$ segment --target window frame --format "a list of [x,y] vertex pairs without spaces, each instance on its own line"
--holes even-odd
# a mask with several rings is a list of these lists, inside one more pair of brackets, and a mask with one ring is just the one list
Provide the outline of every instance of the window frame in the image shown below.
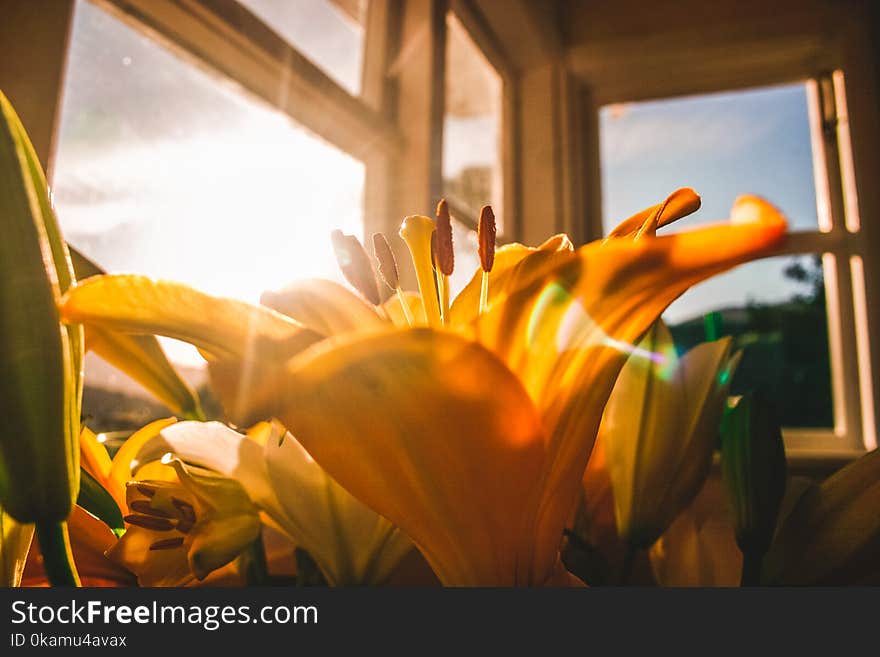
[[[872,62],[876,47],[862,9],[841,14],[816,1],[797,6],[798,21],[743,14],[742,36],[726,20],[699,26],[695,39],[675,39],[658,32],[648,40],[608,24],[622,17],[614,6],[565,3],[543,5],[517,0],[501,5],[490,0],[370,0],[366,24],[362,95],[355,98],[234,0],[84,0],[109,11],[190,61],[235,83],[365,164],[364,232],[395,231],[401,216],[415,212],[430,213],[443,187],[441,170],[446,10],[452,10],[503,79],[502,146],[506,239],[534,242],[559,229],[568,232],[577,243],[601,237],[601,186],[597,108],[609,103],[729,90],[816,78],[826,71],[843,70],[847,77],[846,102],[857,142],[839,138],[839,151],[827,147],[825,160],[842,170],[832,176],[838,225],[845,226],[849,217],[872,217],[880,211],[880,196],[858,174],[880,169],[880,129],[876,124],[880,82]],[[846,356],[836,356],[844,392],[846,422],[834,430],[844,440],[829,442],[830,432],[786,431],[789,453],[801,459],[849,459],[876,443],[875,413],[880,409],[880,395],[874,373],[880,371],[880,346],[871,338],[880,326],[875,299],[880,289],[880,222],[862,222],[858,233],[838,229],[819,235],[792,234],[785,253],[825,251],[842,264],[834,287],[846,289],[839,328]],[[22,119],[30,132],[49,136],[37,144],[43,164],[51,173],[66,51],[62,46],[33,61],[27,75],[0,68],[0,75],[17,104],[14,86],[26,78],[26,87],[19,95],[30,104]],[[4,31],[4,50],[36,47],[21,28],[23,18],[41,21],[41,43],[66,44],[75,0],[44,0],[39,5],[21,3],[15,28]],[[298,105],[278,91],[282,88],[298,90]],[[589,25],[607,26],[593,35]],[[405,287],[415,283],[402,271]],[[45,22],[47,12],[59,20]]]
[[[614,87],[590,87],[593,139],[598,143],[598,113],[602,107],[611,104],[744,90],[791,83],[806,83],[807,89],[819,225],[817,229],[791,232],[778,255],[822,254],[825,279],[834,428],[828,429],[783,427],[783,436],[789,456],[799,460],[831,459],[848,460],[877,446],[874,403],[877,393],[872,378],[871,354],[878,348],[869,337],[877,334],[876,319],[870,314],[865,290],[867,277],[877,268],[873,261],[865,261],[868,243],[862,227],[856,190],[857,165],[853,157],[847,105],[851,87],[843,85],[843,65],[835,59],[810,57],[808,65],[799,57],[780,69],[745,71],[711,71],[706,78],[695,78],[690,86],[683,82],[673,93],[663,93],[655,87],[636,84],[636,75],[616,77]],[[587,219],[594,238],[601,234],[602,218],[601,213]],[[596,188],[601,190],[601,165],[596,166]],[[837,65],[824,66],[823,60]],[[688,77],[683,71],[678,80]]]
[[[516,95],[515,90],[515,72],[512,64],[503,53],[493,33],[486,23],[485,19],[473,5],[465,0],[448,0],[447,13],[454,15],[471,40],[499,76],[501,83],[501,110],[499,130],[500,141],[498,154],[502,186],[501,200],[504,219],[503,230],[498,233],[497,240],[500,244],[512,241],[518,232],[518,220],[514,191],[516,186],[514,161]],[[461,207],[449,205],[454,218],[471,230],[477,231],[479,218]],[[439,93],[445,102],[445,74]],[[445,61],[447,40],[444,32],[443,45],[443,56]]]

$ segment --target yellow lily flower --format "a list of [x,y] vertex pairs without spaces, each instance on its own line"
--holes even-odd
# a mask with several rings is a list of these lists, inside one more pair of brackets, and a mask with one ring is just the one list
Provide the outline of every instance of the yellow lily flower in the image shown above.
[[[226,302],[182,288],[129,277],[105,277],[88,281],[68,293],[62,309],[67,320],[137,332],[175,334],[210,352],[220,350],[241,359],[219,378],[223,397],[237,388],[235,421],[276,416],[335,481],[409,534],[444,584],[540,585],[567,581],[557,558],[562,530],[573,508],[607,397],[632,347],[670,302],[695,283],[752,258],[770,254],[783,238],[786,222],[772,206],[755,197],[743,197],[733,207],[732,223],[659,238],[653,232],[667,217],[683,211],[672,201],[652,209],[634,237],[616,237],[572,250],[560,248],[527,251],[497,280],[478,271],[468,294],[455,300],[447,312],[431,281],[430,219],[409,217],[402,232],[413,253],[428,327],[392,328],[376,309],[375,329],[325,335],[304,320],[288,320],[280,337],[268,329],[281,325],[282,314],[263,309],[223,319],[218,311]],[[267,360],[265,346],[286,343],[289,361]],[[248,354],[244,347],[255,340],[258,346]],[[252,320],[258,313],[268,326]],[[483,269],[494,269],[488,256]],[[214,331],[213,318],[223,326]]]
[[[147,444],[154,443],[160,431],[175,424],[177,419],[167,418],[146,425],[129,437],[111,460],[104,446],[91,431],[85,428],[80,437],[81,459],[83,466],[110,494],[126,515],[127,530],[120,539],[107,546],[107,558],[134,573],[142,586],[180,586],[228,575],[232,572],[222,568],[255,541],[262,525],[256,509],[238,482],[172,461],[140,462],[139,456]],[[137,472],[141,480],[133,482],[133,472]]]
[[189,464],[209,469],[238,482],[257,508],[266,514],[272,523],[315,560],[330,585],[378,584],[384,582],[397,564],[412,548],[411,542],[393,525],[360,502],[327,475],[295,439],[276,423],[260,423],[246,437],[218,422],[183,422],[166,428],[155,438],[144,445],[135,459],[142,463],[149,463],[169,452]]
[[607,456],[609,472],[613,489],[618,532],[627,543],[636,548],[648,548],[669,526],[675,517],[693,500],[708,475],[729,387],[741,354],[730,355],[731,341],[729,337],[696,346],[681,358],[677,357],[671,335],[663,322],[658,320],[624,365],[607,404],[600,429]]
[[184,465],[179,460],[171,460],[180,483],[143,480],[129,482],[127,486],[127,505],[130,513],[125,519],[132,527],[106,552],[109,558],[135,573],[141,586],[184,586],[195,579],[203,580],[211,573],[230,563],[253,544],[259,536],[262,524],[257,509],[238,482],[203,469]]
[[710,478],[688,507],[680,513],[649,551],[651,566],[657,583],[663,586],[720,586],[733,587],[739,585],[743,558],[735,540],[733,520],[723,487],[717,479]]

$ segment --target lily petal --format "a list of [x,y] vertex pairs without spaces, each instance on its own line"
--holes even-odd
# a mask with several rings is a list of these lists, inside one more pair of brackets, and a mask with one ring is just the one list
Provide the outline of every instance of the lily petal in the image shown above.
[[162,335],[186,341],[216,356],[243,360],[250,359],[263,360],[286,359],[322,337],[269,308],[211,296],[184,285],[167,281],[157,281],[138,275],[107,275],[90,278],[71,289],[62,301],[62,315],[65,320],[99,328],[135,333]]
[[[135,576],[124,567],[105,556],[105,552],[111,549],[118,544],[118,539],[106,524],[80,507],[75,505],[68,521],[71,549],[83,586],[132,586],[135,582]],[[41,586],[47,584],[38,543],[33,544],[22,583],[26,586]]]
[[[149,423],[130,436],[114,456],[109,474],[106,479],[107,489],[122,509],[126,509],[126,484],[135,472],[140,472],[140,478],[150,478],[167,479],[173,476],[173,473],[164,474],[167,469],[156,464],[149,466],[137,456],[143,445],[158,435],[161,430],[177,422],[176,418],[165,418]],[[149,470],[143,471],[145,465]]]
[[[171,452],[187,463],[207,468],[237,481],[255,505],[263,509],[273,522],[316,559],[331,584],[381,583],[412,545],[393,525],[357,500],[330,478],[294,438],[277,424],[261,423],[250,432],[258,439],[247,438],[220,423],[182,422],[169,428],[141,449],[137,457],[146,463]],[[210,504],[210,494],[203,501]],[[247,527],[243,523],[236,531]]]
[[167,406],[170,411],[188,419],[200,419],[203,414],[197,395],[181,377],[168,360],[155,336],[126,334],[90,326],[85,335],[86,349],[92,351],[103,359],[141,384]]
[[424,308],[419,294],[402,290],[400,294],[396,294],[388,299],[383,305],[385,311],[392,323],[396,326],[406,328],[410,325],[402,306],[401,295],[407,304],[416,326],[423,326],[427,325],[427,321]]
[[97,436],[87,427],[83,427],[80,436],[80,456],[81,466],[99,482],[106,487],[106,482],[109,477],[112,465],[112,461],[106,448],[102,443],[98,441]]
[[285,385],[265,398],[277,415],[328,473],[360,499],[408,533],[444,584],[515,584],[520,548],[533,519],[534,484],[543,464],[543,434],[534,408],[515,376],[486,349],[459,336],[429,329],[414,329],[335,341],[328,345],[320,345],[290,362]]
[[880,567],[877,557],[880,546],[880,518],[877,511],[880,506],[880,450],[875,449],[839,470],[820,485],[801,492],[791,512],[781,523],[773,545],[765,558],[764,578],[767,583],[790,585],[868,585],[880,583]]
[[661,586],[739,586],[742,566],[742,555],[736,544],[733,522],[725,497],[724,491],[717,479],[709,479],[689,507],[678,516],[649,552],[652,569],[656,580]]
[[319,334],[329,336],[384,326],[385,322],[377,313],[374,307],[365,302],[362,297],[333,281],[321,279],[306,279],[294,283],[276,292],[264,292],[260,303],[287,316]]
[[412,544],[404,534],[387,520],[367,507],[332,479],[291,435],[287,434],[283,441],[269,440],[266,444],[266,460],[269,477],[285,515],[283,521],[285,529],[318,563],[331,585],[351,585],[378,584],[384,582],[397,564],[412,548]]
[[156,435],[141,445],[135,458],[139,463],[146,464],[157,461],[169,452],[187,464],[212,470],[228,478],[236,479],[247,492],[253,502],[271,514],[280,513],[275,496],[269,485],[263,454],[263,447],[254,440],[242,440],[242,435],[219,422],[181,422],[164,428]]
[[257,509],[240,483],[233,479],[215,474],[211,471],[186,466],[176,458],[172,463],[182,486],[197,499],[201,507],[212,510],[204,512],[190,532],[191,536],[188,553],[188,560],[193,573],[198,580],[203,580],[212,572],[230,563],[254,542],[260,534],[262,525]]
[[[528,247],[518,243],[507,244],[496,250],[492,270],[489,274],[488,301],[489,307],[499,297],[516,269],[524,261],[538,253],[537,259],[545,259],[547,254],[573,251],[573,245],[567,236],[560,234],[552,237],[536,248]],[[455,325],[464,325],[478,316],[483,272],[480,268],[453,301],[450,312],[450,322]]]
[[635,343],[671,302],[692,285],[743,262],[773,253],[783,239],[787,221],[772,205],[756,197],[740,197],[732,208],[732,223],[666,236],[638,239],[613,239],[589,244],[570,254],[560,254],[550,269],[520,270],[506,286],[501,298],[473,325],[476,338],[498,354],[511,370],[519,374],[542,416],[548,439],[548,453],[535,564],[547,564],[555,552],[566,519],[570,516],[604,407],[618,373]]
[[[198,397],[172,366],[154,335],[129,335],[102,330],[93,326],[85,335],[85,348],[94,352],[109,363],[127,374],[151,392],[175,414],[191,419],[202,419],[202,412]],[[105,271],[74,248],[68,245],[73,268],[78,281],[94,276],[105,275]]]
[[710,469],[712,453],[717,443],[723,405],[731,377],[727,376],[723,385],[718,381],[718,373],[727,369],[731,338],[699,344],[680,359],[676,357],[671,335],[665,325],[658,320],[623,368],[607,403],[601,428],[614,494],[619,534],[638,547],[649,547],[700,490]]
[[701,200],[698,194],[691,188],[682,188],[677,190],[661,203],[650,207],[635,214],[622,222],[609,233],[608,238],[623,237],[633,237],[643,234],[655,234],[657,229],[691,214],[700,208]]
[[7,587],[15,587],[20,585],[25,567],[34,532],[34,525],[30,523],[19,523],[8,514],[0,507],[0,586]]

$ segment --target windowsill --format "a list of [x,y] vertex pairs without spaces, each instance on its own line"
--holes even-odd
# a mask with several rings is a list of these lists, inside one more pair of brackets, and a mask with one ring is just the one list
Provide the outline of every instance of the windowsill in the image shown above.
[[[808,447],[794,447],[788,446],[786,450],[787,467],[789,475],[810,477],[819,480],[826,478],[844,466],[865,454],[865,450],[849,448],[839,449],[828,449]],[[713,457],[713,470],[720,472],[720,453],[716,451]]]

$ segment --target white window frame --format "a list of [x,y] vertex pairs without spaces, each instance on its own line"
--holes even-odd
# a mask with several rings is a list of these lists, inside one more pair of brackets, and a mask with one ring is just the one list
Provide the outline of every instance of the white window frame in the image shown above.
[[[826,303],[834,426],[830,429],[784,427],[783,435],[790,458],[810,462],[846,461],[877,446],[874,399],[876,394],[871,373],[871,336],[875,334],[865,292],[864,254],[868,245],[861,230],[843,72],[839,69],[831,72],[822,71],[810,76],[764,78],[751,85],[741,79],[737,85],[727,86],[722,82],[694,93],[710,93],[741,90],[790,83],[805,83],[807,88],[817,207],[819,222],[818,230],[792,231],[779,255],[821,254],[826,288]],[[602,104],[593,106],[597,125],[599,107],[614,103],[660,99],[690,94],[685,90],[668,96],[639,93],[630,96],[625,89],[618,89],[613,96],[604,98]],[[593,218],[592,225],[601,225],[601,218]]]

